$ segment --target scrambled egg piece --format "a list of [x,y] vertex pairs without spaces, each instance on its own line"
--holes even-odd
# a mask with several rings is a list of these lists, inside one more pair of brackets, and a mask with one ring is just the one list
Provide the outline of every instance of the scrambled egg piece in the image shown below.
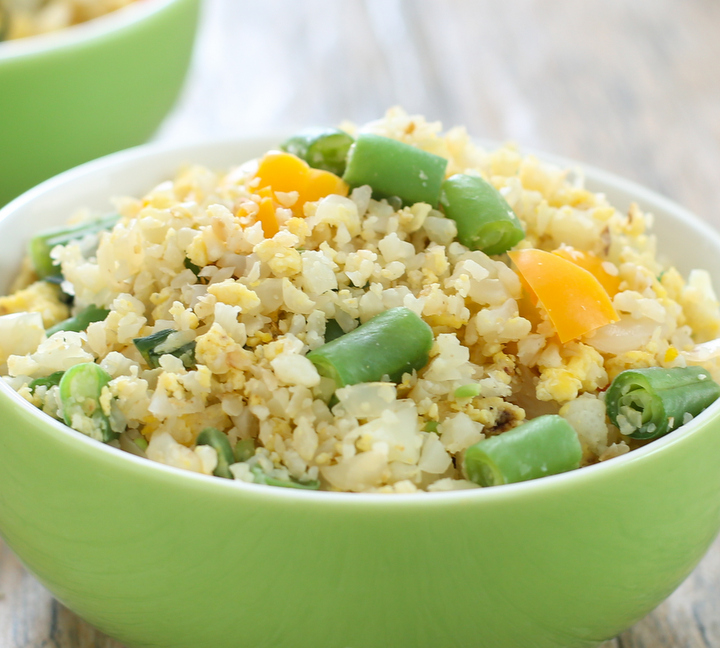
[[581,390],[589,392],[604,388],[608,383],[608,376],[604,366],[604,361],[602,355],[592,347],[578,342],[570,342],[561,348],[559,365],[553,366],[540,365],[540,378],[536,388],[537,400],[544,401],[554,400],[562,403],[576,398]]
[[41,314],[43,319],[43,325],[48,328],[68,318],[70,314],[68,306],[60,301],[60,288],[45,281],[37,281],[26,288],[8,296],[0,297],[0,315],[22,312],[37,312]]

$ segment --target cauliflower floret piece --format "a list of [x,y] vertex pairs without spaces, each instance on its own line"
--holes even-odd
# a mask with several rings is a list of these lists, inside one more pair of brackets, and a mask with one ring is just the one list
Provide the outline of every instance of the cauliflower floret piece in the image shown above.
[[167,432],[161,432],[153,435],[147,448],[146,453],[147,457],[154,461],[179,468],[208,475],[212,474],[217,465],[217,454],[214,448],[208,445],[198,446],[192,450],[180,444]]
[[317,386],[320,382],[320,377],[313,363],[304,356],[298,354],[288,353],[283,353],[272,359],[270,363],[278,379],[283,383],[289,385],[299,385],[310,388]]
[[455,454],[466,449],[484,438],[483,429],[483,425],[472,420],[467,414],[460,412],[446,419],[439,424],[438,431],[440,434],[440,440],[448,452]]
[[567,403],[560,409],[559,414],[568,421],[578,434],[582,447],[584,460],[599,457],[608,449],[608,428],[606,422],[606,413],[605,404],[593,394],[581,394],[578,398]]
[[342,491],[361,492],[380,485],[390,477],[387,455],[377,450],[365,451],[343,460],[338,464],[321,468],[320,472],[324,479],[328,481],[334,489]]
[[293,276],[299,273],[303,266],[301,255],[294,247],[299,241],[298,237],[286,231],[280,231],[273,238],[265,240],[255,246],[253,252],[265,263],[266,263],[275,276],[282,277]]
[[720,332],[720,307],[712,285],[709,273],[704,270],[692,270],[688,278],[688,282],[681,292],[680,302],[687,318],[687,322],[693,330],[697,341],[701,342],[717,338]]
[[208,332],[196,338],[195,356],[197,361],[208,367],[215,374],[222,375],[230,371],[235,364],[237,359],[242,355],[243,349],[241,345],[234,341],[218,323],[214,323]]
[[334,271],[338,265],[321,251],[307,251],[302,254],[302,284],[305,291],[312,295],[319,295],[338,288],[338,283]]
[[[84,334],[67,331],[62,331],[55,334],[37,346],[35,353],[23,356],[11,355],[8,359],[8,371],[11,376],[24,375],[33,377],[48,375],[56,371],[64,371],[77,364],[94,361],[93,355],[84,350],[83,345],[85,338]],[[34,335],[39,337],[40,333],[29,328],[24,333],[29,336]],[[30,314],[40,320],[39,314]],[[41,336],[45,337],[44,329]]]
[[360,450],[367,451],[374,449],[379,444],[386,445],[388,461],[398,461],[409,464],[417,464],[422,446],[423,438],[418,428],[418,419],[416,406],[412,400],[395,401],[381,416],[362,426],[357,429],[358,439],[357,445]]
[[165,371],[159,375],[156,388],[149,405],[147,409],[159,419],[163,419],[186,414],[202,412],[206,405],[207,398],[210,394],[212,373],[208,367],[203,365],[198,365],[196,370],[182,375]]
[[[20,356],[32,353],[45,338],[45,331],[42,316],[38,313],[14,313],[7,315],[0,316],[0,364],[4,364],[11,353]],[[21,375],[17,372],[10,375]]]
[[500,351],[504,343],[521,340],[530,333],[532,326],[529,320],[519,316],[518,305],[514,299],[509,299],[499,307],[481,309],[475,317],[475,327],[479,336],[484,340],[483,353],[490,356]]

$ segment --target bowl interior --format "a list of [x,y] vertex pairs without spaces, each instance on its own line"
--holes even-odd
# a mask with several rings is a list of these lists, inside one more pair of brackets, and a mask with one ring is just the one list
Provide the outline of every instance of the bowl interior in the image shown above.
[[[145,145],[110,155],[67,171],[30,190],[0,210],[0,295],[5,293],[16,275],[30,238],[38,232],[64,224],[76,211],[89,209],[98,216],[113,211],[112,199],[127,196],[141,196],[158,184],[171,178],[185,165],[200,164],[219,171],[236,166],[277,147],[284,137],[269,136],[185,145]],[[605,193],[612,204],[622,211],[627,210],[632,202],[637,202],[642,210],[652,213],[655,218],[653,230],[657,236],[659,253],[663,260],[676,266],[685,275],[694,268],[703,268],[709,271],[716,284],[720,286],[720,233],[677,204],[649,190],[607,172],[558,157],[539,153],[539,157],[560,167],[572,169],[583,174],[589,189]],[[616,459],[611,463],[635,460],[640,454],[657,449],[695,428],[694,422],[640,450]],[[37,410],[18,397],[4,384],[0,383],[0,391],[9,391],[11,397],[37,415],[42,416]],[[543,482],[573,476],[574,472],[544,479]],[[502,489],[523,489],[528,483],[511,485]],[[720,404],[716,403],[706,414],[713,417]],[[598,464],[589,470],[603,469],[608,464]],[[461,497],[462,491],[450,494]],[[282,495],[305,495],[293,492]],[[187,476],[186,472],[169,469]],[[114,450],[101,445],[102,450]],[[133,459],[124,453],[118,452],[122,456]]]

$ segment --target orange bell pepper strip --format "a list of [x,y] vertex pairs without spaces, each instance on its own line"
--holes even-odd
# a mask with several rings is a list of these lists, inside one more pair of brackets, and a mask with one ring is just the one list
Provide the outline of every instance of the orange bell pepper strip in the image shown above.
[[340,177],[328,171],[317,169],[310,169],[309,180],[305,191],[300,198],[303,202],[313,202],[332,194],[337,194],[343,196],[347,196],[349,191],[349,185],[343,181]]
[[271,187],[273,191],[286,192],[297,191],[300,195],[305,191],[309,178],[310,168],[305,161],[291,154],[277,151],[270,151],[264,155],[259,164],[255,177],[260,180],[257,188]]
[[562,343],[576,339],[602,326],[620,320],[608,294],[596,277],[587,270],[559,255],[535,249],[510,251],[508,254],[520,273],[522,279],[545,309]]
[[327,171],[311,168],[305,161],[294,155],[287,153],[275,151],[269,151],[260,161],[255,177],[260,179],[254,192],[264,197],[268,196],[270,191],[289,193],[294,191],[298,193],[298,199],[292,207],[293,212],[297,215],[302,216],[305,202],[314,202],[331,194],[348,195],[349,187],[340,177]]
[[260,222],[264,234],[266,238],[272,238],[279,230],[279,225],[275,211],[276,208],[274,203],[271,198],[265,197],[260,199],[259,210],[256,216],[256,220]]
[[611,298],[618,293],[621,280],[619,276],[608,273],[603,264],[604,262],[597,256],[591,252],[580,251],[570,247],[564,247],[553,251],[553,253],[572,262],[588,271],[595,276]]

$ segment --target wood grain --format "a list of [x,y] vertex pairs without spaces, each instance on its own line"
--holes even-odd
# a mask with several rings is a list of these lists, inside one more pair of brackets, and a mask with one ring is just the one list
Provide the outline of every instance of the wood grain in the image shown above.
[[[660,191],[719,227],[720,115],[720,4],[714,0],[348,0],[208,0],[195,59],[182,99],[155,137],[161,141],[182,141],[284,131],[308,125],[338,123],[344,119],[361,122],[378,117],[388,106],[399,104],[448,125],[465,124],[474,136],[512,141],[600,166]],[[4,648],[123,648],[59,605],[20,565],[8,549],[0,545],[0,647]],[[602,648],[720,648],[720,541],[716,543],[687,581],[651,615]]]

